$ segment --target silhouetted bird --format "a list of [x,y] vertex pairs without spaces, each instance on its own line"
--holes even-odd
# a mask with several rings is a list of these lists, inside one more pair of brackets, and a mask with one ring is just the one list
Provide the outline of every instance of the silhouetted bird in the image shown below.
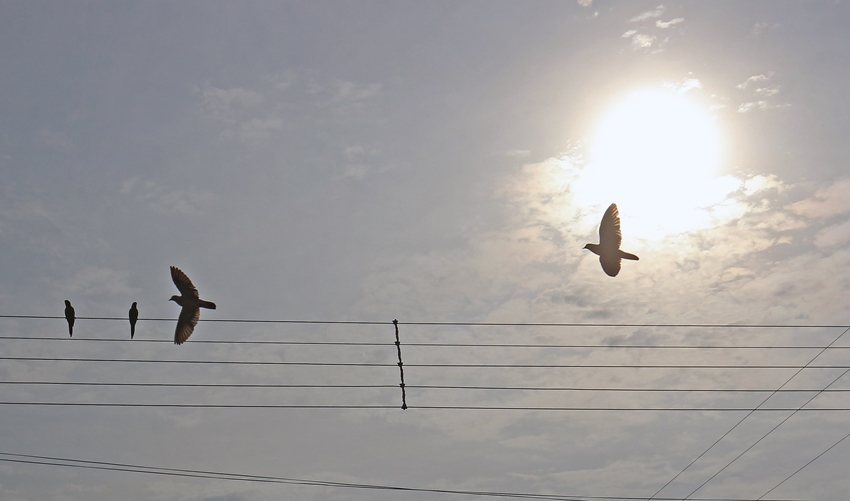
[[599,244],[587,243],[584,248],[589,250],[595,254],[599,255],[600,264],[607,275],[614,277],[619,273],[621,266],[621,259],[639,260],[638,256],[623,251],[619,248],[622,240],[618,210],[616,204],[612,203],[608,208],[602,218],[599,229]]
[[137,302],[133,302],[131,307],[129,311],[129,320],[131,328],[131,340],[134,336],[135,326],[139,315],[137,307]]
[[181,296],[173,295],[169,300],[174,301],[182,307],[178,320],[175,333],[174,344],[181,344],[189,338],[193,331],[199,319],[200,313],[199,308],[216,309],[216,304],[200,299],[198,291],[187,276],[178,268],[171,266],[170,269],[173,282],[181,293]]
[[69,300],[64,300],[66,306],[64,311],[66,320],[68,321],[69,334],[72,338],[73,334],[73,328],[75,321],[75,311],[71,304]]

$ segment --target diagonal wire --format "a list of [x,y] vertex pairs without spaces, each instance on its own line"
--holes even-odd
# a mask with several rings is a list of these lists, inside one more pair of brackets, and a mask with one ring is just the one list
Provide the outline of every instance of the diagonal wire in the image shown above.
[[850,327],[846,327],[832,342],[821,350],[802,367],[797,371],[773,392],[769,395],[760,403],[743,417],[731,428],[727,431],[672,478],[668,481],[645,501],[649,501],[656,498],[658,494],[662,491],[725,438],[748,418],[758,410],[780,390],[790,383],[794,378],[818,358],[822,354],[841,339],[850,329]]
[[[821,390],[811,397],[796,410],[787,416],[755,442],[743,451],[713,475],[706,480],[684,498],[687,499],[709,482],[719,475],[725,470],[758,444],[782,425],[795,415],[813,400],[823,392],[823,390]],[[827,389],[844,376],[850,369],[848,369],[836,378],[828,385],[824,389]]]
[[[111,471],[118,471],[157,475],[252,482],[363,489],[462,495],[484,497],[496,497],[561,501],[605,500],[610,501],[635,501],[642,498],[625,496],[571,495],[541,494],[514,492],[424,488],[390,485],[353,483],[284,477],[222,472],[203,470],[169,468],[100,461],[84,460],[47,456],[0,452],[0,456],[9,456],[0,460],[1,462],[54,466]],[[694,501],[749,501],[743,499],[731,498],[700,498]],[[662,501],[674,501],[675,498],[658,498]],[[805,500],[773,500],[777,501],[807,501]]]
[[794,472],[788,476],[783,480],[763,494],[756,499],[756,501],[762,500],[766,496],[796,475],[798,473],[845,440],[850,436],[850,432],[842,438],[825,450],[813,458]]

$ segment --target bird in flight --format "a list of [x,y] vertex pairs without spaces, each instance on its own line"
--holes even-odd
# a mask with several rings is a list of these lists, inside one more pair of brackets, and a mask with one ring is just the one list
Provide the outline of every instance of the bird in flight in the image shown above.
[[599,244],[587,243],[584,248],[589,250],[595,254],[599,255],[600,264],[607,275],[614,277],[619,273],[621,266],[621,259],[639,260],[638,256],[620,250],[622,238],[620,227],[620,222],[618,210],[616,204],[612,203],[608,208],[604,214],[599,227]]
[[186,274],[176,267],[171,265],[170,269],[173,282],[181,293],[181,296],[173,295],[170,299],[182,307],[178,320],[175,332],[174,343],[179,345],[185,342],[191,335],[199,319],[200,313],[199,308],[216,309],[216,305],[211,302],[200,299],[198,291]]
[[129,311],[129,320],[131,328],[131,340],[134,336],[135,327],[138,317],[139,313],[137,307],[137,302],[133,302],[131,307]]
[[65,317],[68,323],[69,333],[71,338],[73,335],[73,328],[75,321],[75,311],[71,304],[69,300],[65,300],[65,307],[64,314],[65,312]]

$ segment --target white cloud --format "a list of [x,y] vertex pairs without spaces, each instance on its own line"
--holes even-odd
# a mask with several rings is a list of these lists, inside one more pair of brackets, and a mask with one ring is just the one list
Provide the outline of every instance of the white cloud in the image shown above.
[[780,26],[778,23],[757,22],[754,25],[749,34],[749,38],[759,38],[763,35],[770,29],[774,29]]
[[828,187],[818,190],[812,197],[793,204],[788,207],[792,212],[810,218],[825,218],[845,214],[850,212],[850,199],[847,195],[850,191],[850,178],[845,178],[837,181]]
[[849,220],[842,223],[825,228],[817,233],[814,240],[815,245],[822,248],[843,245],[850,241],[850,220]]
[[742,90],[747,88],[754,83],[759,82],[768,81],[773,75],[772,71],[767,74],[762,74],[754,75],[749,77],[743,82],[737,85],[737,88]]
[[229,129],[222,132],[220,136],[224,140],[236,139],[243,143],[247,144],[258,143],[272,136],[275,132],[280,131],[283,127],[284,122],[282,118],[278,117],[257,117],[242,122],[237,125],[235,129]]
[[622,34],[622,38],[631,38],[631,45],[633,49],[639,49],[651,47],[656,40],[655,36],[639,33],[635,30],[629,30]]
[[577,4],[583,7],[588,7],[592,6],[594,0],[577,0]]
[[69,139],[65,133],[55,131],[48,129],[42,129],[39,134],[38,138],[38,142],[44,146],[57,152],[65,154],[72,153],[75,149],[74,143]]
[[770,97],[777,95],[780,92],[781,86],[777,85],[769,85],[771,86],[757,88],[754,92],[757,96]]
[[[92,266],[87,266],[75,272],[72,276],[60,281],[57,285],[58,290],[64,294],[78,294],[96,297],[103,297],[128,296],[136,290],[128,284],[129,273],[104,267]],[[77,311],[78,315],[86,316]]]
[[664,13],[666,9],[664,5],[660,5],[652,10],[644,12],[630,19],[629,22],[638,22],[659,17]]
[[265,99],[261,93],[245,89],[240,87],[227,89],[217,88],[207,84],[202,88],[196,87],[195,91],[201,94],[203,108],[209,115],[216,119],[228,122],[234,122],[263,103]]
[[684,22],[684,18],[679,17],[666,22],[659,20],[656,21],[656,27],[663,29],[666,29],[677,24]]
[[209,209],[214,199],[211,193],[192,187],[185,189],[175,188],[159,185],[149,180],[141,180],[138,176],[125,181],[120,190],[121,194],[133,196],[137,201],[144,202],[154,211],[169,214],[179,214],[187,216],[197,216],[205,214]]

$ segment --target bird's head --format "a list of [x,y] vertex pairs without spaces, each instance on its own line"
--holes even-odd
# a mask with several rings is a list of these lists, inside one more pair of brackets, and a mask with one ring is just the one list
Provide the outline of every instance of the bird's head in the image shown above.
[[174,295],[168,300],[170,301],[174,301],[179,304],[180,302],[180,296]]
[[132,305],[133,308],[136,308],[137,306],[137,302],[133,302]]
[[68,300],[64,300],[64,302],[66,306],[66,307],[70,307],[71,305],[70,301]]

